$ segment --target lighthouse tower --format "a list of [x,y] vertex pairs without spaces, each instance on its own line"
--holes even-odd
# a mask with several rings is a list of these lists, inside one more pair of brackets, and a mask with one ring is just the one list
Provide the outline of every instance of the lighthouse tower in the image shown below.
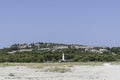
[[66,60],[65,61],[65,56],[63,52],[62,55],[62,59],[59,60],[59,62],[65,62]]
[[62,55],[62,61],[65,61],[65,57],[63,52]]

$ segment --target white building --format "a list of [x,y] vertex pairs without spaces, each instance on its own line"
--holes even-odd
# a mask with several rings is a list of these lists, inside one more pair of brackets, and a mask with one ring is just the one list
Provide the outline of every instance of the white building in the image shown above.
[[56,46],[54,47],[52,48],[54,49],[68,49],[68,46]]

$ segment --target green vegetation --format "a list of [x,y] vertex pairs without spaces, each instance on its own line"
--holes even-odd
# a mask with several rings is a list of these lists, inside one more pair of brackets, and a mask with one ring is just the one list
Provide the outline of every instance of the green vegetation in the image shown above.
[[[86,46],[79,45],[70,45],[64,44],[48,43],[34,43],[30,44],[15,44],[13,45],[9,48],[0,49],[0,60],[1,64],[3,62],[17,62],[22,63],[20,62],[25,63],[23,62],[28,63],[30,63],[35,62],[33,63],[46,62],[57,62],[62,58],[62,54],[60,53],[64,52],[65,54],[65,58],[67,61],[68,62],[105,62],[120,61],[120,47],[111,47],[113,48],[105,47],[98,47],[90,48]],[[32,51],[27,51],[29,48]],[[84,48],[79,48],[81,47],[86,47]],[[77,48],[75,47],[77,46]],[[25,49],[26,51],[24,51]],[[12,52],[14,53],[11,53]]]
[[[0,62],[28,62],[26,63],[33,62],[37,62],[35,63],[40,62],[58,62],[61,58],[62,56],[60,52],[56,53],[58,52],[45,52],[41,53],[31,52],[17,52],[13,54],[3,53],[0,54]],[[115,55],[111,54],[103,54],[87,53],[80,53],[82,52],[78,53],[79,52],[75,53],[65,53],[65,58],[67,61],[74,62],[85,62],[96,61],[103,62],[107,61],[105,62],[112,61],[119,61],[120,59],[120,55],[118,54]]]

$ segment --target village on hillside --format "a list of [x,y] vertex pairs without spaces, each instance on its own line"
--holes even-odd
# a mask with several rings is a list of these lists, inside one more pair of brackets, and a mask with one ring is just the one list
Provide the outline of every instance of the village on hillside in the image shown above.
[[110,52],[110,48],[105,46],[103,47],[99,47],[89,46],[74,44],[66,44],[52,43],[47,43],[39,42],[37,43],[33,43],[29,44],[25,43],[21,44],[14,44],[10,46],[10,47],[12,51],[8,52],[9,53],[21,52],[30,51],[36,50],[41,51],[54,51],[59,50],[70,49],[74,49],[79,50],[77,49],[82,49],[83,52],[100,53],[109,53]]

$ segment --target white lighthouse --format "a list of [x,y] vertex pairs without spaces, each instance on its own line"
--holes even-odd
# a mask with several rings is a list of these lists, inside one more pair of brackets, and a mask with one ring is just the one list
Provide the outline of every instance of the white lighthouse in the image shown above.
[[65,61],[65,56],[63,52],[62,55],[62,59],[59,60],[59,62],[65,62],[66,60]]
[[63,52],[62,55],[62,61],[65,61],[65,57]]

